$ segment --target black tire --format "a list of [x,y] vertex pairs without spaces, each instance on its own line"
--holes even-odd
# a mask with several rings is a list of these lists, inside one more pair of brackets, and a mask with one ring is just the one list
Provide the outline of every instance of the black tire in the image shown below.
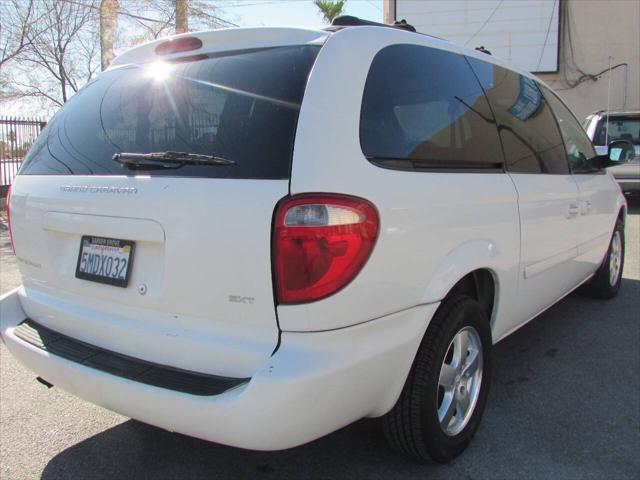
[[[447,463],[462,453],[470,442],[479,425],[487,398],[491,376],[491,357],[492,343],[489,322],[484,311],[478,302],[466,296],[458,295],[445,299],[434,316],[425,334],[402,392],[395,406],[382,419],[384,433],[391,447],[404,454],[423,462],[431,459],[441,463]],[[442,391],[439,385],[440,372],[446,355],[451,355],[449,347],[455,336],[466,327],[471,327],[477,332],[481,345],[482,359],[481,364],[482,370],[478,396],[471,414],[461,431],[454,435],[446,435],[437,415]]]
[[[620,288],[624,264],[625,243],[624,228],[622,221],[618,219],[615,226],[605,258],[593,277],[584,287],[583,292],[590,297],[600,299],[610,299],[616,296]],[[619,263],[619,267],[616,282],[611,282],[612,272],[612,264],[611,259],[614,254],[614,243],[617,235],[619,235],[620,244],[618,253]]]

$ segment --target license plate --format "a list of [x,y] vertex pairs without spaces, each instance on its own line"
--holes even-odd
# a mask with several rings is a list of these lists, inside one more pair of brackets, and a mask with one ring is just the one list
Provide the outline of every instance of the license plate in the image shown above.
[[135,243],[131,241],[91,236],[83,236],[81,240],[79,255],[76,270],[76,278],[122,287],[127,287],[133,258]]

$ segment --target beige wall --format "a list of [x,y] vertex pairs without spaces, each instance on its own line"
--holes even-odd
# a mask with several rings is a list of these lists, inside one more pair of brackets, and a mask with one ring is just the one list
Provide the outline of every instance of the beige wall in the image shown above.
[[[566,102],[580,120],[593,111],[606,109],[609,75],[606,71],[595,80],[588,75],[598,74],[609,67],[609,55],[613,66],[622,63],[627,63],[629,67],[619,67],[611,72],[611,109],[640,110],[640,0],[561,0],[561,11],[560,72],[551,74],[539,74],[540,78],[551,86]],[[402,2],[407,0],[384,0],[385,22],[393,21],[395,2]],[[583,74],[579,70],[587,74],[586,79],[576,86],[571,87]],[[573,45],[573,58],[569,44],[569,36]],[[429,2],[424,1],[425,9]],[[411,18],[405,19],[411,24]]]
[[602,74],[597,81],[589,79],[572,88],[566,79],[574,83],[582,74],[576,70],[575,66],[587,74],[596,74],[609,67],[609,55],[613,66],[622,63],[627,63],[629,67],[619,67],[611,71],[611,109],[631,109],[640,110],[640,0],[564,0],[567,4],[564,12],[568,11],[568,21],[561,21],[561,27],[569,27],[575,56],[572,62],[567,29],[561,32],[560,72],[556,74],[542,74],[538,76],[550,85],[564,99],[580,120],[593,111],[606,109],[609,80],[609,71]]

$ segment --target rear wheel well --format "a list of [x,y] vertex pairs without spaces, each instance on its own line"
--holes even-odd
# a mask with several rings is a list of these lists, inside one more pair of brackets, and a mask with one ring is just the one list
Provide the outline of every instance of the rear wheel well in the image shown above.
[[446,296],[455,295],[467,295],[480,303],[488,318],[491,322],[495,298],[495,282],[494,277],[490,271],[486,269],[480,269],[469,273],[457,282]]

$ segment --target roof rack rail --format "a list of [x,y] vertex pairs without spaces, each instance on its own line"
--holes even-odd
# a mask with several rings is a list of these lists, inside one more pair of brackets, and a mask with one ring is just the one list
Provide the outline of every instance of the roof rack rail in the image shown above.
[[334,27],[359,26],[375,26],[393,28],[401,29],[413,32],[417,32],[415,28],[404,20],[396,21],[392,24],[387,24],[364,20],[354,16],[344,15],[335,18],[332,22],[329,28]]

